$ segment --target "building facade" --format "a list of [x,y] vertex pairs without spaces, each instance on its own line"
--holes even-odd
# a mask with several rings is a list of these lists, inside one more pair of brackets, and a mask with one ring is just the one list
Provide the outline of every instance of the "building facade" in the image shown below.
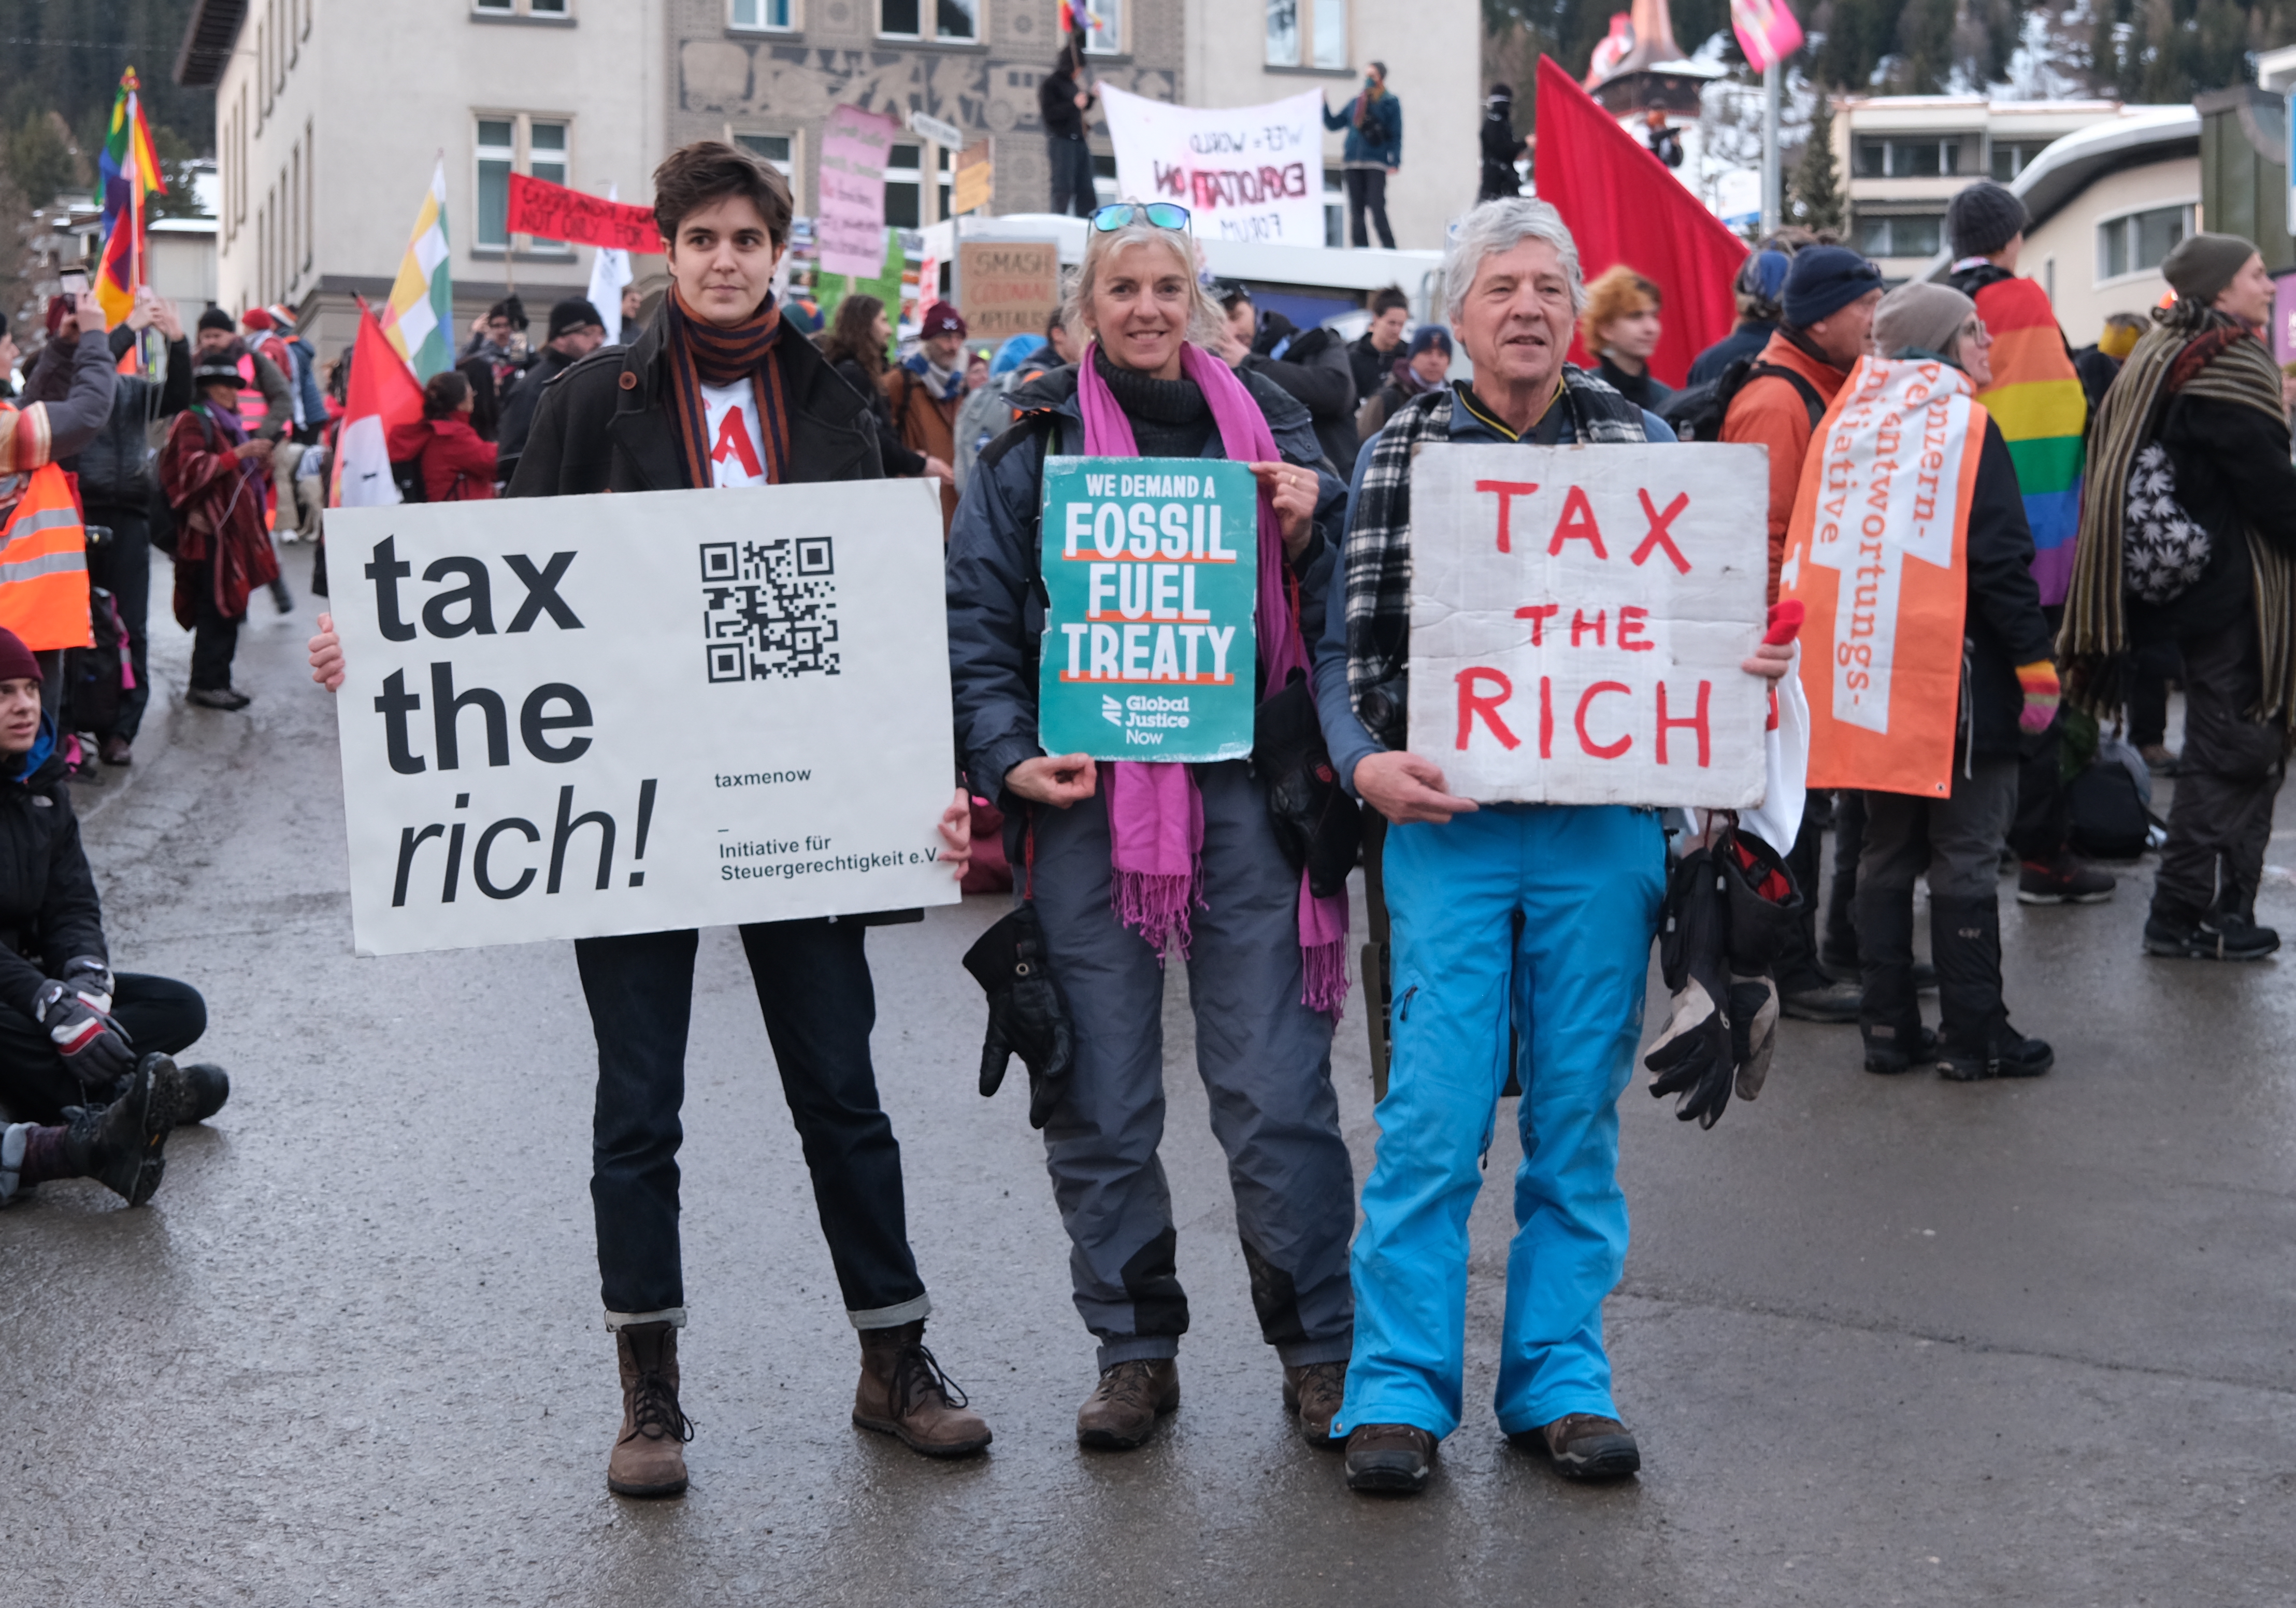
[[[592,251],[508,234],[504,224],[508,177],[514,171],[634,201],[649,195],[651,169],[670,148],[697,137],[724,137],[753,150],[790,176],[800,216],[815,208],[823,123],[839,103],[951,125],[965,144],[991,141],[997,213],[1043,210],[1050,178],[1036,89],[1061,48],[1056,0],[395,0],[387,7],[339,0],[198,0],[176,69],[179,82],[216,91],[218,174],[214,299],[230,310],[287,302],[330,356],[354,336],[357,299],[387,296],[435,162],[442,160],[457,317],[462,325],[513,288],[537,321],[550,301],[586,286]],[[1323,85],[1335,111],[1353,94],[1366,62],[1384,61],[1406,111],[1404,167],[1388,192],[1399,245],[1433,248],[1474,194],[1479,103],[1477,13],[1462,4],[1417,11],[1368,0],[1261,0],[1259,12],[1200,0],[1078,0],[1092,22],[1087,63],[1097,79],[1148,97],[1210,105],[1250,104]],[[918,228],[943,217],[955,150],[907,135],[894,146],[885,189],[888,224]],[[1341,133],[1327,134],[1327,233],[1337,231]],[[1113,155],[1096,121],[1092,140],[1105,195],[1113,195]],[[639,260],[641,287],[661,283],[660,259]]]
[[2160,267],[2170,250],[2197,228],[2202,190],[2201,119],[2191,106],[2130,107],[2051,145],[2020,177],[2017,187],[2033,219],[2019,268],[2048,291],[2062,329],[2076,346],[2097,340],[2106,316],[2118,312],[2144,314],[2169,294]]
[[1837,100],[1833,127],[1836,159],[1845,181],[1852,244],[1880,264],[1888,278],[1895,281],[1924,274],[1948,247],[1944,221],[1948,204],[1961,189],[1982,178],[2012,185],[2029,164],[2058,138],[2119,115],[2119,103],[2108,101],[2036,103],[2002,102],[1964,96],[1882,96]]

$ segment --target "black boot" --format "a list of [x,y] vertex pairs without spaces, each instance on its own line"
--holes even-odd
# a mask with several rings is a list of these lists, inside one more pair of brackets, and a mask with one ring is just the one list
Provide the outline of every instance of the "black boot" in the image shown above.
[[164,1170],[163,1148],[168,1128],[166,1113],[154,1108],[152,1066],[165,1057],[146,1056],[125,1081],[121,1091],[109,1105],[95,1108],[69,1107],[63,1112],[66,1128],[65,1154],[79,1176],[96,1179],[135,1207],[146,1203],[160,1185]]
[[1939,972],[1942,1029],[1939,1071],[1944,1078],[1963,1082],[1997,1077],[2033,1077],[2047,1072],[2054,1062],[2047,1043],[2023,1038],[2010,1025],[2002,991],[1998,900],[1931,899],[1932,948]]
[[1937,1039],[1922,1026],[1913,971],[1912,906],[1910,891],[1894,892],[1861,885],[1856,893],[1855,917],[1859,947],[1863,995],[1859,1018],[1866,1071],[1888,1075],[1901,1074],[1934,1059]]

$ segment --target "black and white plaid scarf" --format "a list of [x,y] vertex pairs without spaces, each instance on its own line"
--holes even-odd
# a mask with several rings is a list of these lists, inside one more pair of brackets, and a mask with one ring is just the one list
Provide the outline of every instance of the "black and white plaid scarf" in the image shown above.
[[[1411,578],[1410,465],[1420,445],[1449,441],[1456,391],[1447,388],[1411,399],[1392,415],[1377,439],[1365,476],[1345,546],[1345,598],[1350,705],[1371,735],[1392,750],[1404,746],[1407,704],[1402,676],[1408,660]],[[1645,440],[1642,410],[1606,383],[1572,365],[1564,366],[1562,406],[1567,406],[1576,441],[1591,444],[1639,443]]]

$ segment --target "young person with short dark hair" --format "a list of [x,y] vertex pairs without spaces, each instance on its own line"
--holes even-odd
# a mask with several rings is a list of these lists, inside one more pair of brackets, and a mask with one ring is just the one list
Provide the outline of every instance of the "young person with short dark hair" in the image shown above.
[[[655,170],[655,208],[672,281],[652,324],[624,346],[602,349],[571,366],[542,397],[510,496],[540,496],[881,479],[876,429],[869,409],[808,341],[786,331],[768,287],[788,242],[791,205],[784,180],[751,155],[707,140],[676,150]],[[755,923],[740,929],[791,1114],[804,1142],[821,1224],[863,1358],[853,1420],[934,1456],[964,1456],[986,1448],[992,1435],[922,1341],[930,1303],[906,1236],[899,1148],[879,1100],[868,1045],[875,1007],[862,917]],[[609,1489],[627,1496],[675,1496],[687,1486],[683,1446],[693,1432],[680,1406],[676,1333],[687,1321],[678,1233],[680,1112],[698,934],[692,930],[579,939],[573,947],[600,1049],[592,1185],[606,1324],[617,1339],[625,1414],[608,1465]],[[939,821],[947,860],[960,877],[970,855],[969,801],[960,790]],[[310,646],[315,680],[339,688],[344,662],[329,618]]]

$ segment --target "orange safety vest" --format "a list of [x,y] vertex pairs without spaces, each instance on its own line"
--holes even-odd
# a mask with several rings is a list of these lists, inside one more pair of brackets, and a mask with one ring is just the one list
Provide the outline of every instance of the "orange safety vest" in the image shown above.
[[242,381],[239,394],[239,411],[243,429],[252,437],[267,421],[268,412],[267,403],[257,381],[254,357],[243,352],[235,364]]
[[0,623],[35,652],[93,644],[84,521],[67,475],[60,466],[50,463],[32,472],[18,501],[0,529]]

